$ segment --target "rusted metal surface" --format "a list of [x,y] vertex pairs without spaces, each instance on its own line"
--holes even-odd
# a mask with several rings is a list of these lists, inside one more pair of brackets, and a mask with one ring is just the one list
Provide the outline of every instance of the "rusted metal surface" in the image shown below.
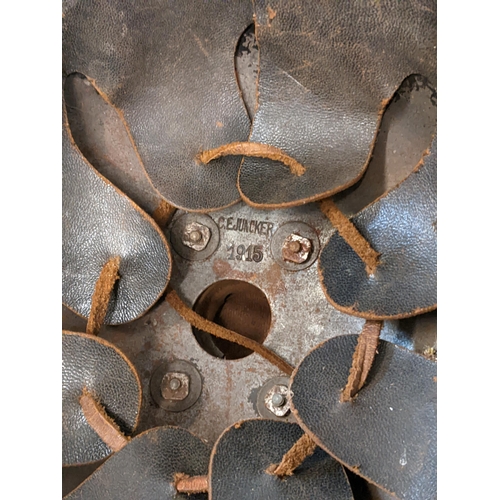
[[[270,304],[272,315],[270,330],[263,344],[295,366],[316,345],[332,336],[360,333],[365,320],[342,313],[329,304],[320,286],[316,262],[308,268],[298,271],[290,271],[279,266],[271,255],[272,232],[290,221],[302,221],[315,229],[321,246],[325,243],[334,230],[316,204],[275,211],[257,210],[242,203],[210,215],[219,225],[220,244],[211,257],[202,261],[189,261],[174,253],[171,285],[191,307],[207,287],[219,280],[230,279],[247,281],[261,289]],[[258,391],[270,378],[282,375],[277,368],[255,354],[240,359],[230,360],[217,358],[207,353],[197,342],[190,326],[165,301],[160,301],[146,316],[126,325],[103,328],[101,336],[121,348],[138,370],[144,388],[149,386],[152,373],[163,361],[184,360],[191,362],[199,371],[203,379],[202,395],[190,409],[177,413],[168,412],[156,405],[149,392],[145,391],[138,431],[165,424],[178,425],[213,443],[225,428],[242,419],[257,417],[256,402]],[[411,349],[419,342],[405,326],[404,321],[386,321],[382,333],[382,338]],[[172,226],[183,213],[178,211],[166,232],[168,238]],[[261,249],[262,259],[252,259],[255,246]],[[228,219],[246,220],[248,224],[228,224]],[[236,259],[238,246],[243,246],[245,250],[241,259]]]
[[310,240],[301,236],[297,234],[290,234],[285,240],[282,246],[282,256],[285,261],[287,261],[299,264],[306,262],[309,258],[312,248],[312,244]]

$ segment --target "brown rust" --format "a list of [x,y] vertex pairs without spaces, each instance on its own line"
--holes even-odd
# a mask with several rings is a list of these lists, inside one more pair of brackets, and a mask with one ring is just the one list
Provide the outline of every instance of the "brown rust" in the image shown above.
[[310,240],[301,236],[297,234],[291,234],[283,241],[282,252],[282,256],[285,261],[293,262],[299,264],[303,263],[307,261],[310,255],[312,248],[312,244]]

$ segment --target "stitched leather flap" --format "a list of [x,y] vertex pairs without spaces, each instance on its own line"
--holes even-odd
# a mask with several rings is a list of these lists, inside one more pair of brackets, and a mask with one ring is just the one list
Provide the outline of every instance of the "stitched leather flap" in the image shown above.
[[105,324],[118,324],[128,322],[141,316],[156,302],[167,286],[171,270],[171,256],[165,237],[150,217],[94,169],[81,154],[71,138],[64,109],[63,114],[63,141],[62,158],[63,162],[62,185],[62,303],[84,318],[89,316],[94,288],[103,267],[112,257],[120,257],[119,278],[112,295],[105,320]]
[[[184,429],[165,426],[148,430],[135,437],[121,450],[113,455],[76,489],[64,498],[74,500],[78,499],[93,500],[122,500],[126,499],[147,500],[170,500],[184,498],[184,495],[179,495],[174,486],[174,477],[176,473],[183,473],[190,476],[203,475],[207,473],[210,450],[204,442]],[[202,500],[207,498],[207,494],[189,495],[192,500]]]

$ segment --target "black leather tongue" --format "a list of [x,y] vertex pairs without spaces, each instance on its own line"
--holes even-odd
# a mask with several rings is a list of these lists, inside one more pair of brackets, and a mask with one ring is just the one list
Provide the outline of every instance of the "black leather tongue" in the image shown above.
[[147,430],[134,438],[121,450],[113,455],[85,481],[65,498],[73,500],[79,499],[93,500],[165,500],[187,498],[194,500],[207,499],[207,494],[184,495],[178,493],[174,486],[174,477],[178,472],[191,476],[207,474],[210,450],[202,440],[183,429],[166,426]]
[[185,0],[181,2],[146,0],[124,4],[121,0],[78,0],[65,5],[63,21],[63,70],[66,75],[78,71],[93,80],[96,86],[123,115],[146,171],[156,189],[171,204],[187,210],[207,211],[229,206],[240,199],[236,184],[241,157],[225,157],[201,166],[195,159],[199,152],[233,142],[249,140],[250,122],[240,95],[235,73],[235,51],[240,36],[253,21],[251,0],[213,0],[209,1]]
[[360,232],[380,255],[379,264],[373,276],[367,274],[364,263],[337,232],[333,234],[320,255],[318,267],[322,286],[329,301],[338,309],[346,313],[370,319],[391,319],[409,317],[435,309],[437,305],[437,138],[435,138],[429,152],[410,175],[398,186],[350,219]]
[[281,479],[266,472],[270,465],[280,463],[283,456],[304,433],[298,425],[270,420],[246,420],[238,423],[226,430],[215,444],[210,461],[209,484],[210,500],[257,500],[322,499],[353,500],[352,493],[345,473],[341,465],[319,448],[296,469],[293,475]]
[[306,173],[299,177],[291,174],[289,168],[275,161],[257,158],[245,158],[239,176],[239,188],[245,201],[255,206],[274,207],[295,206],[331,195],[352,185],[360,178],[367,165],[385,106],[405,78],[412,74],[422,74],[436,84],[436,2],[432,0],[414,2],[365,0],[353,2],[333,2],[329,0],[255,0],[256,34],[260,52],[258,109],[253,122],[250,140],[278,147],[306,167]]
[[292,410],[299,423],[321,447],[354,472],[403,500],[428,500],[436,498],[437,477],[436,436],[436,415],[437,391],[436,364],[419,355],[395,346],[383,340],[379,341],[378,351],[364,387],[358,393],[352,402],[340,403],[340,395],[348,379],[352,358],[358,339],[357,335],[346,335],[333,338],[319,345],[308,354],[296,369],[291,382]]
[[139,378],[135,369],[123,353],[107,341],[91,335],[65,331],[62,335],[62,462],[64,466],[77,465],[94,462],[105,458],[113,452],[101,439],[87,422],[79,402],[84,390],[88,391],[114,421],[125,435],[130,435],[137,426],[142,395]]
[[88,318],[95,286],[104,265],[112,257],[120,256],[119,277],[112,294],[105,320],[105,324],[119,324],[131,321],[141,316],[156,302],[167,286],[171,270],[171,259],[167,241],[153,220],[142,210],[96,171],[81,154],[71,139],[65,112],[63,109],[62,236],[62,303],[81,316]]

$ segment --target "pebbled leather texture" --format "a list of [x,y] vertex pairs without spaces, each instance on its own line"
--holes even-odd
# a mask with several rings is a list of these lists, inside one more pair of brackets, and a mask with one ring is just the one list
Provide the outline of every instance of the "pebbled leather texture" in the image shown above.
[[282,479],[267,473],[266,469],[272,464],[280,463],[283,456],[304,433],[297,424],[260,419],[239,422],[225,431],[214,446],[210,460],[209,481],[209,499],[214,500],[241,500],[320,499],[352,500],[353,496],[345,473],[341,465],[319,448],[296,469],[293,475]]
[[353,355],[358,339],[358,335],[343,335],[331,339],[314,348],[297,367],[291,379],[292,411],[298,422],[318,444],[335,458],[359,475],[403,500],[430,500],[436,497],[436,413],[437,393],[436,364],[419,355],[403,349],[383,340],[379,341],[378,351],[364,387],[357,394],[353,402],[339,403],[340,395],[347,381]]
[[65,2],[63,10],[63,71],[65,76],[78,71],[93,80],[95,85],[123,115],[146,171],[154,186],[169,203],[183,209],[194,211],[215,210],[235,203],[240,199],[236,183],[241,157],[225,157],[203,165],[195,160],[199,152],[229,143],[248,140],[250,124],[237,84],[234,57],[239,38],[252,22],[251,0],[213,0],[209,2],[164,0],[150,0],[124,4],[120,1],[77,0]]
[[165,237],[153,220],[148,215],[95,170],[80,153],[70,136],[65,110],[63,110],[63,139],[62,156],[63,162],[62,185],[62,303],[81,316],[88,318],[91,308],[92,296],[103,266],[111,257],[120,256],[119,278],[112,294],[105,319],[105,324],[119,324],[131,321],[141,316],[156,302],[167,286],[171,270],[171,256]]
[[187,498],[194,500],[207,499],[207,494],[186,495],[177,493],[173,484],[175,474],[180,472],[190,476],[207,474],[210,451],[208,447],[202,440],[183,429],[166,426],[148,430],[135,437],[121,450],[113,455],[85,481],[65,498],[73,500],[165,500]]
[[401,184],[354,216],[351,220],[360,232],[380,255],[379,264],[373,277],[366,273],[364,264],[358,256],[337,232],[333,234],[320,255],[318,267],[322,286],[329,301],[337,308],[346,313],[370,319],[391,319],[408,317],[435,309],[437,305],[437,138],[435,138],[429,152],[410,175]]
[[142,395],[138,373],[121,351],[105,340],[88,334],[63,331],[62,338],[62,462],[64,466],[86,464],[106,458],[112,451],[88,424],[79,403],[79,399],[85,389],[103,406],[107,413],[126,435],[131,435],[138,423]]
[[257,158],[245,158],[241,166],[238,183],[242,198],[251,205],[270,208],[293,206],[320,199],[349,187],[361,177],[370,157],[383,111],[389,100],[405,78],[414,73],[422,74],[436,84],[436,0],[419,0],[415,2],[384,0],[377,2],[370,0],[334,2],[327,0],[255,0],[256,34],[260,52],[258,107],[252,126],[250,140],[279,147],[306,167],[306,173],[299,177],[291,174],[289,168],[275,161]]

